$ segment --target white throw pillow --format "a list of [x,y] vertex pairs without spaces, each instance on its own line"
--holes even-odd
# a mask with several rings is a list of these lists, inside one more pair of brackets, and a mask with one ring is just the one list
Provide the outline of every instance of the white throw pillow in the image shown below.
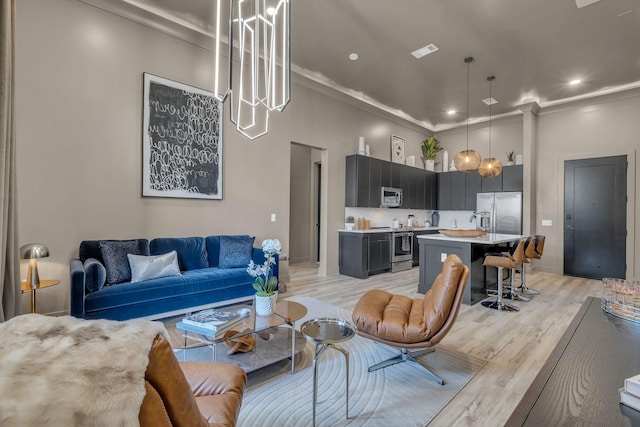
[[163,277],[181,275],[177,258],[177,251],[172,251],[166,254],[154,256],[146,256],[127,254],[131,271],[131,282],[139,282]]

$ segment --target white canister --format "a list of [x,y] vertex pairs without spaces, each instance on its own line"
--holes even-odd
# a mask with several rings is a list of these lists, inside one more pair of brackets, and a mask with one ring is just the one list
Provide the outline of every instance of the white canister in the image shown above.
[[363,136],[359,137],[358,154],[363,155],[365,155],[365,140]]
[[443,170],[443,172],[447,172],[448,170],[449,163],[448,156],[448,152],[446,151],[444,151],[443,156],[442,164]]

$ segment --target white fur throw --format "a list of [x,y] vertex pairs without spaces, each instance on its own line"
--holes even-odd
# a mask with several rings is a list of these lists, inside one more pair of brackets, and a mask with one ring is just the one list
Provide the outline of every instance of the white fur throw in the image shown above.
[[42,426],[62,427],[75,426],[139,426],[138,415],[145,393],[144,376],[148,362],[148,354],[155,335],[160,334],[167,336],[164,326],[158,322],[135,320],[123,322],[103,320],[83,320],[68,316],[52,317],[35,314],[29,314],[16,317],[0,325],[0,425],[13,427]]

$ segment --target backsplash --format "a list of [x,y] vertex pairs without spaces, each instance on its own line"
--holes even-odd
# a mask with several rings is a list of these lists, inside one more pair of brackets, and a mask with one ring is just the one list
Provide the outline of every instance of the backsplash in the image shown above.
[[[398,220],[403,226],[407,226],[408,220],[408,215],[414,215],[414,220],[417,221],[418,226],[424,226],[426,220],[431,221],[431,213],[434,211],[413,209],[407,209],[363,208],[359,208],[347,207],[345,210],[345,217],[352,216],[355,218],[361,217],[370,219],[372,228],[387,227],[392,227],[394,219]],[[439,228],[449,229],[453,228],[462,229],[476,229],[475,221],[471,222],[469,220],[474,211],[438,211],[440,217],[438,225]]]

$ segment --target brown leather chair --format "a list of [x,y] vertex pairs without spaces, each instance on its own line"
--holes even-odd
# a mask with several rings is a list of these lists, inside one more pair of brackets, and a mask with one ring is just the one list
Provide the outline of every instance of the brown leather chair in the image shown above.
[[[469,275],[469,268],[463,264],[457,255],[449,255],[443,265],[443,270],[436,278],[430,290],[421,299],[412,299],[403,295],[397,295],[381,290],[371,290],[364,294],[356,304],[352,317],[353,322],[356,326],[359,335],[393,347],[400,348],[402,353],[397,356],[369,367],[370,372],[401,362],[410,361],[418,363],[440,384],[444,385],[444,381],[422,362],[414,358],[434,351],[433,347],[441,341],[451,328],[458,314]],[[411,353],[408,349],[421,349]]]
[[224,363],[196,362],[179,363],[166,339],[159,335],[155,339],[149,354],[149,362],[145,375],[146,394],[140,409],[139,418],[141,427],[191,427],[208,426],[213,427],[234,426],[240,409],[247,376],[242,369],[234,365]]

